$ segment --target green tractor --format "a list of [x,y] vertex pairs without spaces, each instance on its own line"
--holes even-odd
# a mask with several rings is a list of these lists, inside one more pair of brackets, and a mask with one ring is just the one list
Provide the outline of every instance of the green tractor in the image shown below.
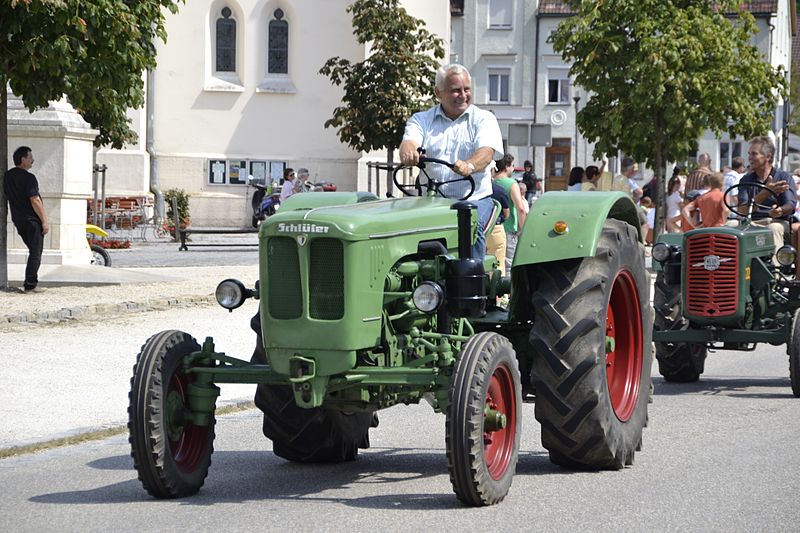
[[751,217],[756,191],[768,189],[760,184],[750,184],[731,187],[724,194],[726,206],[734,213],[740,206],[729,203],[730,195],[742,187],[751,188],[746,214],[740,218],[739,225],[697,229],[684,233],[662,234],[652,249],[653,267],[656,273],[654,300],[655,316],[653,337],[660,374],[669,382],[696,382],[703,372],[708,349],[754,351],[759,342],[787,346],[791,386],[795,397],[800,397],[800,322],[797,310],[800,306],[800,282],[787,274],[793,271],[797,253],[793,246],[787,244],[775,252],[772,229],[752,222]]
[[[293,462],[329,462],[354,461],[360,449],[369,447],[369,430],[377,425],[377,411],[396,405],[426,402],[445,415],[447,464],[455,495],[468,506],[496,504],[507,495],[516,467],[520,441],[522,404],[535,398],[535,415],[542,425],[542,442],[554,463],[575,469],[620,469],[632,463],[646,422],[650,382],[652,317],[649,302],[649,281],[635,205],[621,193],[548,193],[536,202],[519,240],[511,278],[503,278],[492,255],[481,261],[469,256],[477,224],[473,203],[445,197],[443,184],[426,177],[425,165],[450,163],[422,158],[423,172],[411,188],[393,180],[410,197],[380,200],[370,193],[301,194],[292,197],[260,228],[260,279],[252,290],[237,280],[224,280],[216,290],[219,303],[231,311],[249,298],[259,299],[259,311],[250,322],[258,340],[250,361],[216,352],[211,337],[202,344],[180,330],[157,333],[144,344],[133,370],[128,423],[134,463],[146,491],[160,499],[196,494],[207,475],[214,437],[215,403],[220,383],[257,383],[256,406],[263,411],[263,433],[272,440],[274,454]],[[507,308],[497,303],[503,295],[510,295]]]

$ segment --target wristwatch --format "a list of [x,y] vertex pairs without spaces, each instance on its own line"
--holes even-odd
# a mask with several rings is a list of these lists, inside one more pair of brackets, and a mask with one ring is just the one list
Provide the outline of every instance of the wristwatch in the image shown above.
[[470,172],[471,173],[475,171],[475,167],[471,162],[467,161],[466,163]]

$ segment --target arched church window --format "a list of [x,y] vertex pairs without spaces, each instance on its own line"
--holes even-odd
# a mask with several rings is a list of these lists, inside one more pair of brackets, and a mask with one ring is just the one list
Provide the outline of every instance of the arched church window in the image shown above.
[[280,9],[276,9],[273,14],[274,19],[269,22],[268,29],[268,73],[288,74],[288,23],[284,18],[284,12]]
[[221,11],[221,17],[216,20],[216,72],[236,72],[236,21],[230,17],[232,13],[230,7],[224,7]]

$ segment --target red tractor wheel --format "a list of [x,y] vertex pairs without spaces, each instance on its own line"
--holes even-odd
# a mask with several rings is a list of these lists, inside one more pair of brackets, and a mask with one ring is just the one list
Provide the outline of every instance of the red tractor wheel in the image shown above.
[[536,390],[535,415],[542,425],[542,442],[554,463],[567,467],[585,469],[619,469],[633,462],[635,451],[639,448],[646,420],[650,384],[652,319],[649,302],[649,277],[645,268],[643,246],[638,240],[635,228],[620,220],[606,220],[594,257],[545,263],[532,267],[529,283],[533,290],[531,304],[534,311],[534,323],[529,340],[535,352],[530,376]]
[[476,506],[489,505],[500,502],[506,495],[511,485],[517,462],[520,434],[521,384],[515,353],[509,341],[497,333],[485,332],[476,335],[467,342],[458,359],[452,380],[449,395],[449,407],[446,418],[446,446],[450,478],[457,497],[466,504]]
[[195,379],[195,375],[186,373],[183,368],[183,358],[201,349],[193,337],[184,332],[169,330],[152,336],[143,346],[133,370],[128,412],[129,418],[128,426],[132,457],[141,482],[148,493],[157,498],[175,498],[196,494],[203,484],[209,469],[213,447],[215,421],[213,415],[207,425],[195,425],[187,419],[188,405],[188,387]]

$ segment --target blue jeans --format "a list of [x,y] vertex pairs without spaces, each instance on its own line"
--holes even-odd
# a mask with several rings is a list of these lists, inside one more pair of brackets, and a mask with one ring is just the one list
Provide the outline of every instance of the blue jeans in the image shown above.
[[491,197],[487,197],[473,202],[477,204],[478,225],[475,242],[472,248],[472,257],[478,259],[483,260],[486,254],[486,237],[481,229],[485,227],[492,213],[494,205]]

